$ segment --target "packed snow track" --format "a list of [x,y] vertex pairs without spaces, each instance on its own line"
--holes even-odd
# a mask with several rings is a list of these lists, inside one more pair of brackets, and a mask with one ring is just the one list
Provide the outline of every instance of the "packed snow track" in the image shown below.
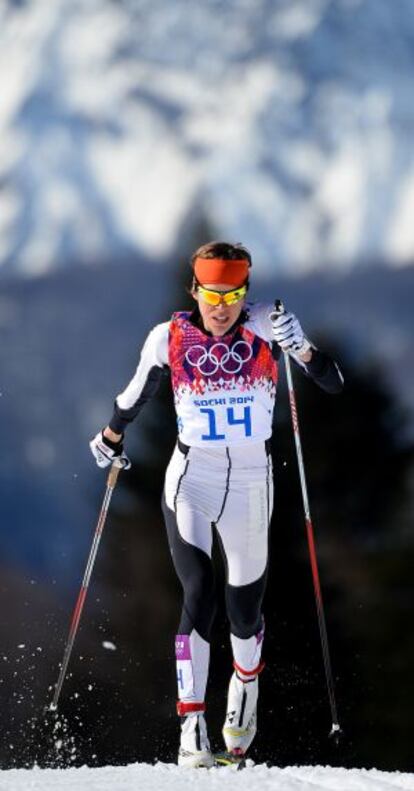
[[414,774],[373,770],[322,767],[301,767],[269,768],[264,765],[247,766],[243,771],[236,771],[232,766],[208,770],[198,769],[180,769],[176,765],[160,763],[153,765],[140,763],[122,767],[55,769],[16,769],[0,771],[0,791],[65,791],[71,789],[78,791],[160,791],[225,791],[237,788],[237,791],[391,791],[401,789],[414,790]]

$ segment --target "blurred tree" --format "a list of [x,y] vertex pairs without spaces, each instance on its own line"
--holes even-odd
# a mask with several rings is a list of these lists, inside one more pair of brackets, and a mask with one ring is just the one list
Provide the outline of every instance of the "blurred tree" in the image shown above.
[[[268,597],[268,619],[277,626],[271,637],[276,666],[283,683],[273,687],[284,741],[277,748],[283,762],[311,760],[395,768],[412,768],[411,733],[413,700],[404,696],[409,688],[414,645],[407,622],[412,598],[409,566],[413,559],[413,540],[407,529],[413,513],[412,491],[413,449],[401,443],[404,414],[385,387],[379,364],[358,372],[345,364],[346,354],[339,350],[334,356],[341,360],[347,386],[341,397],[329,397],[297,373],[295,379],[305,460],[334,669],[338,677],[339,715],[347,736],[339,751],[333,753],[325,736],[329,730],[329,709],[325,688],[294,446],[288,416],[284,413],[274,439],[275,455],[276,502],[272,539],[273,553]],[[395,684],[403,689],[402,696],[395,696]],[[287,408],[287,394],[279,393],[279,397]],[[321,339],[320,347],[330,348],[326,340]]]

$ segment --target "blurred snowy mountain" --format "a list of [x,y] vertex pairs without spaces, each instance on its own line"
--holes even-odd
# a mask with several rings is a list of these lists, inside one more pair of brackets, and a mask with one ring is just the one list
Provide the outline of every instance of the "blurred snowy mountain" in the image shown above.
[[4,0],[0,7],[0,71],[2,86],[0,109],[0,272],[41,274],[76,261],[89,264],[137,255],[164,262],[175,253],[195,218],[204,218],[220,237],[243,241],[254,251],[258,271],[269,274],[271,269],[299,274],[318,268],[350,269],[357,264],[381,260],[400,267],[414,259],[414,177],[412,80],[414,69],[414,5],[411,0],[206,0],[190,4],[185,0],[70,0]]

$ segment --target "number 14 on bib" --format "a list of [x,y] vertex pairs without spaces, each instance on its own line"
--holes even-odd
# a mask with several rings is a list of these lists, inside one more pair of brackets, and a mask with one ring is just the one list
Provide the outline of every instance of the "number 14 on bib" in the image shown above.
[[[236,417],[234,407],[226,407],[226,417],[228,427],[239,425],[244,426],[244,437],[251,437],[252,433],[251,410],[249,406],[243,406],[243,417]],[[202,434],[202,439],[207,441],[222,440],[226,440],[226,434],[218,433],[217,426],[216,413],[214,409],[210,408],[201,408],[200,413],[206,415],[208,422],[208,433]]]

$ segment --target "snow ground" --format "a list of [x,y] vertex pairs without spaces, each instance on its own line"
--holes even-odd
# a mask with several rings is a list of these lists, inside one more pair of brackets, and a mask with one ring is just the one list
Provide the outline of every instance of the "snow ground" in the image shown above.
[[233,767],[205,770],[180,769],[176,765],[161,763],[154,766],[142,762],[123,767],[56,769],[14,769],[0,772],[0,791],[64,791],[69,788],[78,791],[131,791],[135,789],[142,791],[185,791],[190,788],[199,791],[226,791],[234,788],[237,781],[237,791],[389,791],[400,789],[414,790],[414,774],[395,772],[391,773],[375,770],[334,768],[317,766],[268,768],[264,765],[249,766],[236,775]]

